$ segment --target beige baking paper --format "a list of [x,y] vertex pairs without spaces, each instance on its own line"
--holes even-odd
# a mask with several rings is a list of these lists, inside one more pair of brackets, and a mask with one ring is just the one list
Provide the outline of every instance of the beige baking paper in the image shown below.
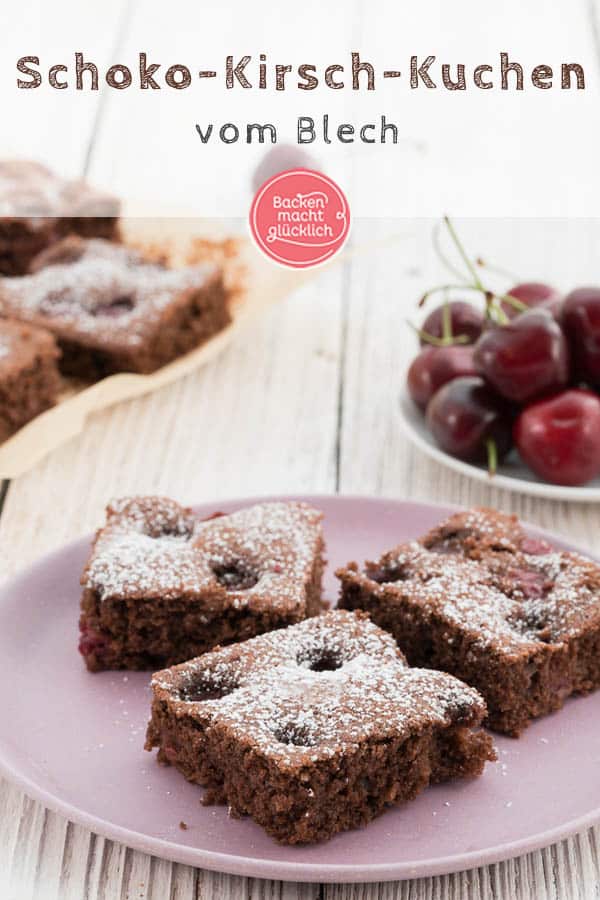
[[0,479],[12,479],[28,471],[47,454],[81,432],[89,415],[118,402],[156,390],[199,368],[219,354],[246,323],[309,279],[318,276],[319,269],[292,270],[280,267],[268,261],[251,242],[249,238],[233,236],[222,225],[196,219],[146,219],[134,218],[123,221],[124,240],[161,255],[165,252],[173,263],[194,262],[204,258],[220,258],[223,262],[227,277],[235,292],[232,324],[200,347],[150,375],[122,373],[110,376],[87,387],[70,387],[56,406],[35,418],[0,446]]

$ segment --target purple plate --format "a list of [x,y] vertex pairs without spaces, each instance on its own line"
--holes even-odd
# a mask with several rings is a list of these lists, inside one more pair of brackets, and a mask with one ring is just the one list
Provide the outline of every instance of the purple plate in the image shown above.
[[[432,787],[407,806],[390,810],[363,830],[347,832],[322,845],[297,848],[279,846],[249,820],[230,820],[224,807],[202,807],[200,789],[187,783],[174,769],[161,767],[142,747],[150,703],[147,673],[87,673],[77,652],[79,577],[90,546],[88,537],[45,558],[5,587],[0,598],[0,772],[41,803],[104,836],[167,859],[230,873],[285,880],[344,882],[377,881],[447,873],[508,858],[551,843],[600,820],[600,694],[568,701],[563,711],[536,722],[519,741],[496,736],[499,762],[488,765],[482,778]],[[423,532],[451,511],[447,507],[369,498],[306,497],[324,511],[329,563],[325,590],[331,599],[337,594],[332,570],[351,559],[362,560]],[[250,500],[200,506],[200,512],[228,511],[256,501]],[[561,548],[567,543],[551,538]]]

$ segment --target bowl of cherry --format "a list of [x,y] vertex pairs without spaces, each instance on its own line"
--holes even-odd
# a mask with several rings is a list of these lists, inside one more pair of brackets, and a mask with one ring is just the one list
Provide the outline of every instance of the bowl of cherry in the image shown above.
[[[497,486],[560,499],[600,500],[600,287],[577,287],[564,295],[544,282],[520,282],[502,292],[492,291],[482,282],[477,264],[469,261],[450,221],[444,220],[467,272],[464,281],[431,289],[421,298],[420,305],[431,305],[417,331],[420,346],[409,365],[400,401],[402,422],[412,440],[429,455],[459,471]],[[442,303],[429,303],[441,291],[445,295]]]

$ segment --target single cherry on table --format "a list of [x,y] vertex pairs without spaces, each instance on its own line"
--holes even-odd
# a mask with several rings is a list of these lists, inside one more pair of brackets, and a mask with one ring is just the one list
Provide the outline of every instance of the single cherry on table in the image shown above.
[[482,462],[487,460],[490,473],[495,471],[497,461],[503,458],[512,446],[511,431],[512,423],[509,409],[490,389],[481,377],[477,376],[455,378],[439,389],[428,404],[426,415],[428,424],[435,440],[443,450],[464,461]]
[[532,404],[521,412],[514,425],[514,440],[521,457],[532,470],[544,480],[556,484],[575,486],[583,485],[600,474],[600,398],[590,390],[570,389]]
[[541,308],[535,308],[518,316],[507,324],[491,328],[483,333],[475,346],[474,359],[479,372],[502,397],[519,404],[526,403],[544,394],[565,387],[569,378],[569,349],[565,335],[549,311]]

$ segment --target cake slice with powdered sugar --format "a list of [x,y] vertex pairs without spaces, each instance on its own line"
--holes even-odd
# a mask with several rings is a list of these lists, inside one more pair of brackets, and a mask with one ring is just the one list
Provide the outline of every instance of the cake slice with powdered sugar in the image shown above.
[[175,766],[188,780],[206,786],[205,802],[227,803],[233,816],[249,815],[279,842],[291,844],[321,841],[341,831],[367,824],[387,808],[412,799],[429,784],[457,777],[480,776],[486,761],[496,759],[490,736],[478,728],[485,714],[485,703],[476,691],[446,673],[409,668],[392,637],[371,623],[366,615],[335,610],[297,625],[221,649],[153,675],[153,702],[145,749],[159,748],[158,761]]
[[257,504],[229,514],[203,519],[168,498],[138,497],[118,500],[108,505],[106,525],[97,532],[90,558],[83,573],[79,647],[89,669],[153,669],[195,657],[219,645],[241,640],[304,620],[322,611],[321,589],[324,544],[320,512],[301,502],[277,502]]
[[419,540],[399,546],[361,567],[354,562],[336,572],[342,584],[340,604],[343,608],[365,610],[377,624],[391,632],[412,665],[421,665],[449,672],[478,689],[487,701],[489,727],[517,737],[535,718],[559,709],[570,694],[585,693],[600,687],[600,565],[576,553],[557,550],[544,541],[528,535],[515,516],[508,516],[489,509],[473,509],[451,516]]
[[170,269],[162,261],[150,259],[130,247],[98,239],[85,239],[72,236],[52,245],[32,260],[29,273],[20,278],[4,278],[0,284],[0,315],[43,327],[53,333],[62,351],[61,368],[64,373],[92,380],[117,372],[150,373],[201,344],[231,322],[229,290],[225,287],[222,266],[209,263]]

